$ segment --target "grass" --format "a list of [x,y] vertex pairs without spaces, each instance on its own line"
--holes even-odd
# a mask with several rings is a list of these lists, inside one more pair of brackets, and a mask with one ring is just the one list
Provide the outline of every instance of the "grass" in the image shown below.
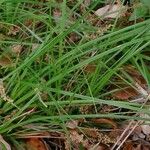
[[[14,102],[4,101],[2,97],[0,101],[1,111],[1,118],[0,133],[14,143],[18,131],[27,132],[35,132],[37,128],[25,128],[29,124],[34,124],[38,126],[44,127],[44,131],[54,127],[55,130],[63,129],[67,120],[83,118],[109,118],[137,120],[142,119],[147,120],[149,118],[141,118],[129,115],[127,111],[124,112],[103,114],[98,112],[98,108],[104,105],[111,105],[119,108],[123,108],[134,113],[148,113],[147,107],[141,108],[141,104],[134,103],[106,98],[115,91],[108,90],[109,85],[115,85],[114,78],[122,78],[122,81],[136,89],[131,77],[122,75],[122,67],[128,64],[133,65],[143,76],[147,83],[148,88],[150,81],[149,69],[148,65],[150,58],[148,54],[150,46],[150,19],[120,29],[116,25],[111,22],[113,30],[109,29],[101,35],[96,34],[99,28],[91,24],[90,20],[87,19],[88,14],[93,11],[95,7],[103,5],[104,1],[93,1],[92,5],[88,8],[83,13],[79,13],[79,7],[82,1],[79,1],[74,5],[65,0],[60,4],[54,0],[45,2],[20,0],[6,0],[0,2],[0,28],[1,32],[0,39],[0,56],[9,56],[13,62],[12,66],[1,66],[0,75],[5,87],[6,93]],[[87,114],[67,112],[66,107],[76,108],[91,105],[94,107],[94,112]],[[16,44],[23,46],[21,54],[17,55],[12,52],[12,46]],[[88,64],[93,64],[97,67],[95,72],[86,73],[84,69]],[[70,33],[76,33],[80,40],[77,42],[69,42]],[[14,35],[8,35],[9,31],[12,26],[19,26],[19,32]],[[62,15],[57,18],[53,14],[55,8],[62,9]],[[87,38],[87,34],[93,34],[97,35],[95,40]],[[37,45],[35,49],[33,51],[33,45]],[[71,15],[76,17],[71,19]],[[27,21],[32,23],[27,25]],[[90,54],[95,53],[94,56]],[[42,95],[45,94],[46,98]]]

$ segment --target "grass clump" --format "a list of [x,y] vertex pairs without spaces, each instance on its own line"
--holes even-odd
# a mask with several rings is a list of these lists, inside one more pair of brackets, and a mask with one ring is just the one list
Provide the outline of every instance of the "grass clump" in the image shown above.
[[[12,142],[17,142],[16,138],[20,130],[20,134],[39,131],[40,126],[42,131],[53,129],[57,131],[65,131],[65,121],[83,118],[109,118],[137,120],[144,119],[133,115],[136,113],[149,113],[147,107],[141,108],[141,104],[135,103],[128,101],[120,101],[115,99],[111,96],[115,91],[111,86],[117,86],[119,90],[121,88],[117,81],[127,85],[136,90],[135,80],[132,80],[131,74],[123,70],[124,66],[131,65],[140,73],[145,81],[146,88],[148,89],[150,80],[148,63],[150,59],[149,55],[150,41],[150,20],[148,19],[138,23],[133,23],[122,28],[116,26],[119,20],[110,20],[105,24],[103,20],[93,15],[93,11],[99,6],[103,6],[105,1],[94,1],[89,5],[85,7],[82,1],[73,2],[65,0],[61,2],[55,0],[51,1],[36,1],[17,0],[11,1],[8,0],[0,2],[0,21],[0,66],[1,64],[0,77],[3,84],[2,89],[5,93],[5,100],[0,91],[1,118],[0,133],[6,137]],[[102,113],[101,111],[104,105],[112,106],[121,109],[121,112],[116,112]],[[86,113],[82,112],[80,108],[88,106],[94,109]],[[29,129],[29,124],[35,125]],[[130,111],[132,115],[127,115]]]

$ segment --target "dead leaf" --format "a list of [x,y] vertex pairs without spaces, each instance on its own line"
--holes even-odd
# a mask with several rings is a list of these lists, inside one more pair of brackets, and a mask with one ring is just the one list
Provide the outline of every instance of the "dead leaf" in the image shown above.
[[8,57],[2,56],[0,59],[0,66],[5,67],[11,67],[13,65],[12,60]]
[[141,125],[143,133],[147,135],[150,135],[150,125]]
[[46,150],[46,148],[44,144],[40,138],[29,138],[28,140],[27,138],[26,145],[28,150]]
[[124,89],[123,89],[116,92],[112,94],[114,98],[122,100],[126,100],[130,98],[134,97],[138,95],[138,92],[136,91],[131,87],[128,88]]
[[91,0],[84,0],[84,2],[83,3],[85,7],[87,7],[91,4]]
[[137,82],[140,86],[145,87],[146,83],[146,81],[141,74],[135,67],[131,65],[126,65],[128,66],[124,66],[123,69]]
[[82,143],[83,147],[87,149],[90,149],[91,145],[90,141],[88,140],[90,139],[85,139]]
[[117,128],[117,124],[112,120],[110,119],[91,119],[92,122],[98,124],[108,124],[112,126],[113,128]]
[[123,147],[123,150],[133,150],[133,146],[132,142],[126,142]]
[[83,128],[83,131],[86,136],[96,139],[100,136],[99,135],[98,129],[92,128]]
[[69,38],[68,42],[69,40],[69,43],[74,43],[78,42],[80,38],[78,34],[74,32],[70,33],[68,37]]
[[33,24],[33,20],[29,19],[27,19],[26,21],[25,19],[24,25],[28,27],[32,25]]
[[18,34],[20,30],[19,26],[15,26],[17,25],[13,26],[12,26],[9,28],[8,35],[17,35],[17,32]]
[[73,143],[78,145],[79,144],[83,141],[83,134],[80,135],[76,130],[71,130],[70,135],[70,137]]
[[12,52],[16,54],[20,54],[22,50],[23,47],[21,46],[23,45],[17,44],[13,45],[11,48]]
[[77,128],[79,123],[79,121],[77,120],[73,120],[68,122],[67,121],[66,125],[68,128],[73,129]]
[[[142,124],[141,127],[142,130],[145,135],[150,135],[150,122],[148,121],[143,122],[146,124]],[[146,114],[140,114],[140,118],[141,117],[145,118],[150,119],[150,116]]]
[[[11,150],[11,148],[9,144],[5,141],[1,135],[0,136],[0,143],[2,143],[5,147],[6,149],[7,150]],[[0,145],[0,150],[2,150],[1,144]]]
[[65,146],[66,150],[70,150],[70,144],[72,144],[72,145],[74,148],[72,149],[77,150],[79,149],[79,145],[83,142],[83,136],[84,138],[83,134],[79,134],[76,130],[71,130],[69,131],[70,133],[69,137],[70,136],[71,143],[68,141],[70,140],[66,140],[65,142]]
[[113,18],[122,17],[120,16],[124,15],[125,11],[126,11],[126,7],[118,4],[113,4],[115,5],[107,5],[101,8],[99,8],[96,12],[95,10],[95,15],[100,16],[98,17],[103,17],[104,19],[109,18]]
[[104,144],[98,143],[95,145],[91,145],[89,149],[87,150],[111,150],[108,148],[109,147]]
[[90,64],[88,64],[84,69],[85,72],[88,73],[94,73],[96,70],[96,65]]

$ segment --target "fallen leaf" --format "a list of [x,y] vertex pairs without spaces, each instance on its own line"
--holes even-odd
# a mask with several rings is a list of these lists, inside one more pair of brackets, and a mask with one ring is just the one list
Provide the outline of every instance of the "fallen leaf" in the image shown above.
[[79,121],[77,120],[74,120],[67,122],[66,125],[68,128],[73,129],[77,128],[77,127],[79,123]]
[[69,40],[69,43],[74,43],[78,42],[80,38],[78,34],[74,32],[70,33],[68,37],[69,38],[68,42]]
[[149,135],[150,133],[150,125],[141,125],[143,133],[147,135]]
[[83,141],[83,134],[80,135],[76,130],[72,130],[70,133],[70,137],[73,143],[78,145],[79,144]]
[[19,34],[20,28],[17,26],[12,26],[9,28],[8,35],[17,35],[18,32]]
[[70,131],[69,138],[70,136],[70,141],[72,142],[70,143],[69,140],[66,140],[65,142],[65,146],[66,150],[70,150],[70,144],[73,143],[72,144],[74,150],[78,150],[79,149],[79,145],[83,142],[83,136],[84,138],[83,134],[79,134],[76,130],[70,130],[69,133]]
[[96,65],[90,64],[88,64],[84,69],[85,72],[88,73],[94,73],[96,70]]
[[12,60],[8,57],[2,56],[0,59],[0,66],[5,67],[9,67],[13,66]]
[[11,48],[12,52],[16,54],[20,54],[22,50],[23,47],[21,46],[23,45],[17,44],[13,45]]
[[109,150],[109,149],[106,145],[102,144],[104,145],[97,143],[99,144],[94,145],[89,148],[89,150]]
[[146,81],[140,73],[135,67],[131,65],[126,65],[128,66],[124,66],[123,69],[124,70],[137,82],[140,86],[144,87],[146,85]]
[[[146,124],[142,124],[141,127],[142,130],[145,135],[150,135],[150,122],[148,121],[143,122]],[[141,117],[145,118],[150,119],[150,116],[147,114],[140,114],[140,118]]]
[[112,120],[110,119],[91,119],[92,122],[98,124],[108,124],[112,126],[113,128],[117,128],[117,124]]
[[113,18],[122,17],[120,16],[124,15],[125,11],[126,11],[126,7],[118,4],[113,4],[115,5],[107,5],[103,7],[98,9],[98,10],[95,11],[95,15],[100,16],[98,17],[103,17],[104,19],[109,18]]
[[125,89],[123,89],[113,93],[114,94],[112,94],[114,98],[122,100],[126,100],[130,98],[134,97],[138,95],[138,92],[136,91],[131,87]]
[[26,145],[28,150],[46,150],[46,148],[44,144],[40,138],[29,138],[28,140],[27,138]]
[[87,7],[91,4],[91,0],[84,0],[84,2],[83,3],[85,7]]
[[96,139],[100,136],[99,135],[98,129],[92,128],[83,128],[83,131],[86,136]]
[[123,150],[133,150],[133,143],[131,142],[126,142],[123,147]]

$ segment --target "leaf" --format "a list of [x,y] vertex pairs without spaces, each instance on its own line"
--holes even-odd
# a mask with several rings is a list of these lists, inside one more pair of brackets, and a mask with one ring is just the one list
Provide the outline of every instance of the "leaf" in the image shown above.
[[21,46],[23,45],[17,44],[13,45],[11,48],[12,52],[16,54],[20,54],[22,50],[23,47]]
[[79,35],[77,33],[73,32],[69,34],[68,38],[68,42],[71,43],[75,43],[79,41],[80,39]]
[[139,4],[135,9],[134,7],[134,12],[132,14],[129,19],[129,21],[132,21],[140,18],[145,17],[148,12],[148,8],[144,5],[143,4]]
[[13,35],[13,36],[17,35],[20,31],[20,27],[15,25],[13,26],[12,26],[9,28],[8,35]]
[[92,122],[98,124],[108,124],[112,126],[113,128],[117,128],[117,126],[115,122],[113,120],[109,119],[91,119]]
[[134,88],[128,87],[130,88],[123,89],[112,94],[114,98],[122,100],[126,100],[130,98],[134,97],[138,95],[138,92],[133,89]]
[[13,65],[12,61],[10,57],[9,57],[4,56],[0,57],[0,66],[5,67],[12,67]]
[[96,65],[92,64],[88,64],[84,69],[85,72],[88,73],[94,73],[96,70]]
[[124,15],[125,11],[126,11],[126,7],[118,4],[113,4],[115,5],[107,5],[101,8],[99,8],[96,12],[95,10],[95,15],[100,16],[98,17],[103,17],[104,19],[109,18],[113,18],[122,17],[120,16]]
[[87,136],[91,138],[97,139],[99,136],[99,134],[98,129],[94,128],[83,128],[83,133]]
[[26,145],[28,150],[47,150],[44,144],[40,138],[30,138],[28,139],[27,140]]
[[133,143],[131,142],[126,142],[124,145],[123,150],[133,150]]
[[68,128],[73,129],[77,128],[77,127],[79,123],[79,121],[77,120],[74,120],[67,122],[66,125]]
[[[149,126],[150,122],[149,121],[147,122],[144,123],[146,124],[141,125],[141,128],[144,134],[146,135],[150,135],[150,124]],[[141,117],[150,119],[150,116],[146,114],[140,114]]]
[[[72,130],[68,131],[70,132],[69,136],[71,141],[74,148],[72,149],[77,150],[79,149],[79,145],[83,142],[83,136],[84,138],[83,134],[79,134],[76,130]],[[66,140],[65,143],[65,148],[66,150],[70,150],[70,144],[71,144],[69,140]]]

